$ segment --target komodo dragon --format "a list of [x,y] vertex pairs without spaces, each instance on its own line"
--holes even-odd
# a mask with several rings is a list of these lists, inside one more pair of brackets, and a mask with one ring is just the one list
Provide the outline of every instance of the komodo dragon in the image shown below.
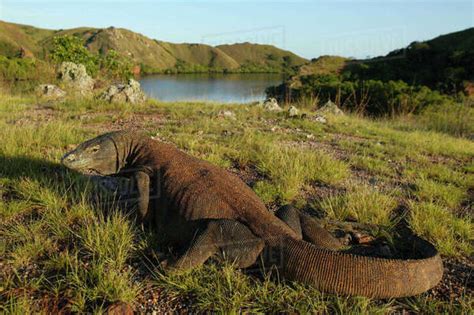
[[336,251],[340,246],[339,241],[301,216],[291,211],[283,211],[280,216],[286,223],[267,210],[265,206],[252,190],[236,176],[207,162],[191,156],[179,150],[172,145],[151,139],[140,133],[119,131],[104,134],[81,144],[62,158],[63,165],[76,171],[106,175],[116,174],[133,178],[137,184],[139,218],[144,221],[155,220],[158,229],[169,244],[177,248],[186,248],[183,254],[170,265],[175,268],[190,268],[202,264],[213,255],[222,252],[242,268],[253,265],[264,248],[278,252],[280,259],[277,264],[279,274],[287,279],[305,283],[325,292],[348,295],[359,295],[377,298],[390,298],[416,295],[430,289],[440,281],[443,273],[442,260],[433,245],[415,236],[412,246],[418,257],[406,260],[380,258],[354,255]]

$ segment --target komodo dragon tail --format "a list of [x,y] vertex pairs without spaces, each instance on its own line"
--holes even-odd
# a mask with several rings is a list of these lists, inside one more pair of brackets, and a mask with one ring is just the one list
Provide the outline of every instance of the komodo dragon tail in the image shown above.
[[441,259],[433,245],[413,235],[413,249],[421,257],[416,259],[389,259],[361,256],[319,248],[307,242],[290,238],[284,238],[282,245],[280,272],[284,278],[308,284],[322,291],[346,295],[357,295],[378,298],[392,298],[416,295],[428,290],[436,285],[440,280],[443,274],[443,267]]

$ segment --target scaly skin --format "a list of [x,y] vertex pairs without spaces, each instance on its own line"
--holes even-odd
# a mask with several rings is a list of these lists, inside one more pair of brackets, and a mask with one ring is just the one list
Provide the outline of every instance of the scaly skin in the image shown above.
[[279,260],[273,262],[283,277],[309,284],[325,292],[383,298],[410,296],[424,292],[438,283],[443,273],[442,262],[434,247],[429,242],[413,237],[413,247],[420,258],[404,260],[358,256],[336,251],[341,247],[340,242],[306,216],[298,214],[290,209],[283,209],[278,215],[282,220],[269,212],[254,192],[237,177],[211,164],[188,155],[171,145],[149,139],[143,135],[123,131],[105,134],[84,143],[64,156],[62,162],[66,167],[83,172],[91,171],[104,175],[116,174],[133,178],[137,187],[139,218],[144,222],[154,221],[156,226],[168,244],[176,248],[186,248],[182,256],[170,265],[175,268],[191,268],[203,263],[214,254],[222,254],[235,262],[240,267],[247,267],[253,264],[264,248],[278,253]]

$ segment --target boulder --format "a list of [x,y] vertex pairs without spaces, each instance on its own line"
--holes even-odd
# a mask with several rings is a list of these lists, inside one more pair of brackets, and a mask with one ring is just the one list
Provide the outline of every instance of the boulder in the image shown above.
[[327,103],[318,110],[316,111],[319,113],[329,114],[338,115],[344,115],[344,112],[334,103],[330,100]]
[[299,111],[295,106],[291,106],[288,111],[288,116],[291,117],[298,117],[299,115]]
[[58,77],[65,85],[74,90],[80,94],[88,94],[93,90],[94,86],[94,81],[87,73],[85,66],[81,64],[76,64],[72,62],[63,62],[60,66],[58,70]]
[[134,104],[143,102],[147,99],[145,95],[141,89],[139,82],[133,79],[129,79],[128,84],[114,84],[109,87],[100,97],[102,99],[112,103],[123,103],[125,102]]
[[267,98],[260,106],[267,111],[281,111],[282,109],[275,98]]
[[65,96],[66,94],[67,93],[55,85],[51,84],[40,84],[36,89],[37,94],[42,97],[53,99],[57,99]]

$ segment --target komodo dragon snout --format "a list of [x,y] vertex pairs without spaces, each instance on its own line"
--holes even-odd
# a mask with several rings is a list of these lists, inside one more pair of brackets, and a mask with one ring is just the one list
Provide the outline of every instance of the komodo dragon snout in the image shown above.
[[92,139],[81,144],[75,149],[67,153],[62,157],[61,162],[66,167],[82,173],[105,175],[109,175],[117,173],[119,170],[119,164],[117,160],[117,147],[112,138],[106,134],[99,137]]

